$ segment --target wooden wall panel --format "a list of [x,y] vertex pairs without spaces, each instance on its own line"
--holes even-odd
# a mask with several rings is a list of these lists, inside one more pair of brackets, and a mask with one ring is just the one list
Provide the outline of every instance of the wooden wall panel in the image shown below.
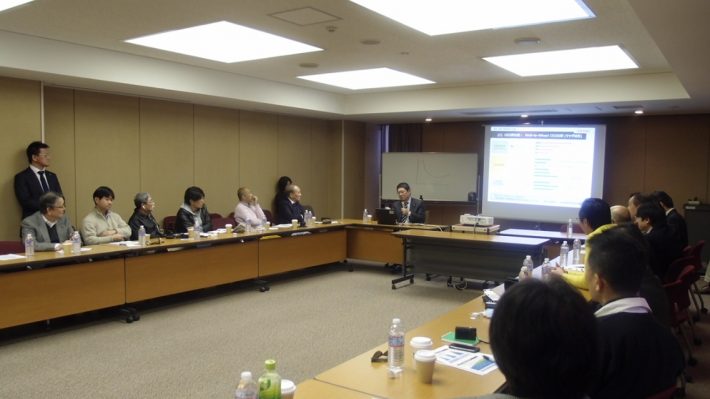
[[0,137],[2,141],[0,148],[0,168],[3,172],[3,178],[0,184],[0,200],[5,204],[10,204],[11,211],[4,217],[4,221],[0,227],[0,236],[2,240],[19,240],[19,232],[22,212],[14,193],[14,175],[27,167],[28,163],[26,158],[25,151],[30,142],[41,139],[41,113],[40,106],[41,102],[39,82],[0,77],[0,132]]
[[75,91],[75,128],[77,219],[79,223],[94,206],[92,195],[97,186],[107,185],[115,192],[116,200],[113,205],[113,210],[118,213],[127,221],[133,210],[133,197],[140,187],[140,168],[141,152],[139,140],[139,125],[138,112],[139,102],[138,98],[99,93]]
[[[146,99],[141,99],[140,104],[141,190],[150,193],[156,202],[155,215],[160,222],[166,216],[174,216],[183,202],[184,193],[186,188],[193,185],[197,185],[195,179],[195,169],[193,113],[193,105]],[[206,192],[208,210],[210,207],[210,193]]]
[[[344,194],[343,203],[343,216],[347,218],[354,218],[361,219],[364,206],[365,168],[365,123],[346,121],[343,125],[344,152],[343,173],[343,190]],[[367,173],[377,173],[374,171],[367,171]]]
[[629,193],[646,190],[643,185],[645,172],[646,156],[646,141],[642,120],[630,118],[612,120],[607,125],[607,133],[605,155],[604,199],[611,204],[627,205]]
[[338,216],[329,207],[330,202],[329,197],[331,191],[330,187],[332,183],[329,177],[329,170],[334,167],[334,154],[329,150],[331,134],[328,121],[312,121],[310,125],[311,129],[311,137],[312,149],[310,161],[310,168],[311,184],[309,187],[309,203],[313,206],[316,218],[327,217],[334,218]]
[[314,183],[311,174],[311,166],[310,161],[313,153],[311,139],[311,135],[309,121],[305,119],[285,116],[280,116],[278,122],[277,163],[278,176],[284,175],[288,176],[302,189],[302,204],[307,205],[312,205],[317,215],[320,211],[316,206],[318,202],[311,191]]
[[239,186],[249,187],[253,193],[259,197],[259,201],[263,209],[271,209],[277,180],[280,176],[277,168],[278,116],[247,111],[240,111],[239,126],[239,151],[238,155],[239,165]]
[[330,134],[327,150],[331,155],[331,163],[328,172],[329,190],[328,215],[337,218],[343,218],[343,187],[346,183],[343,178],[343,136],[342,131],[343,121],[329,121],[328,124]]
[[237,190],[239,186],[239,111],[219,108],[200,106],[195,106],[195,183],[204,190],[208,197],[210,212],[216,212],[226,217],[229,213],[233,211],[238,201],[237,196]]
[[72,225],[78,228],[80,221],[77,206],[78,202],[86,202],[86,196],[78,196],[76,182],[76,169],[74,109],[74,90],[62,88],[46,87],[44,91],[45,107],[45,135],[47,143],[51,146],[52,159],[51,170],[58,175],[65,199],[66,215],[72,220]]

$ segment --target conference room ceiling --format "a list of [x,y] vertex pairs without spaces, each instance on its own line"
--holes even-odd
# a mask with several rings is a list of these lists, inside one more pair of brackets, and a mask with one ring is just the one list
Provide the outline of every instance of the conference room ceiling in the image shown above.
[[[710,2],[703,0],[585,0],[597,18],[540,25],[433,36],[426,35],[345,0],[213,0],[191,1],[161,0],[40,0],[0,13],[0,75],[41,80],[46,84],[167,99],[201,104],[326,118],[377,122],[420,122],[427,116],[437,121],[511,119],[524,113],[533,118],[550,118],[577,115],[628,115],[640,107],[646,115],[700,113],[710,112],[710,42]],[[223,20],[237,23],[322,48],[319,52],[226,64],[125,43],[126,39]],[[605,45],[620,45],[639,65],[639,69],[523,78],[483,61],[482,57]],[[296,76],[377,67],[389,67],[434,81],[434,85],[352,91],[303,80]],[[516,45],[516,38],[540,38],[540,44]],[[289,22],[291,10],[301,20]]]

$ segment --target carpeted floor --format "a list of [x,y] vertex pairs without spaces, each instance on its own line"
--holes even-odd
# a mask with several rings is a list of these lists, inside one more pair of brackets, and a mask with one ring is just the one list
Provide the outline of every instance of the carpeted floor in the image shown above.
[[261,374],[264,359],[275,358],[280,375],[298,383],[386,341],[387,332],[392,317],[401,317],[408,330],[480,295],[480,291],[448,289],[444,280],[428,282],[418,278],[413,286],[397,290],[390,289],[391,274],[380,266],[357,266],[351,274],[344,265],[331,265],[284,277],[272,283],[270,292],[260,293],[254,285],[245,284],[209,289],[139,305],[141,321],[125,325],[114,312],[96,312],[53,321],[51,331],[45,332],[41,323],[0,333],[0,398],[205,398],[232,397],[241,370],[250,370],[257,376]]

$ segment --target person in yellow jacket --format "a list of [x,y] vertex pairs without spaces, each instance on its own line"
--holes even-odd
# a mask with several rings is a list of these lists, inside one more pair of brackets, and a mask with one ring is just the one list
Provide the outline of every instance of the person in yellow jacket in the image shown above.
[[[611,213],[609,204],[603,200],[598,198],[587,198],[582,203],[578,212],[579,224],[584,233],[586,234],[588,239],[614,226],[611,220]],[[584,296],[589,298],[587,284],[585,280],[583,271],[567,271],[558,267],[552,270],[553,273],[560,274],[568,283],[581,290]],[[586,248],[586,254],[585,258],[589,256],[590,249]]]

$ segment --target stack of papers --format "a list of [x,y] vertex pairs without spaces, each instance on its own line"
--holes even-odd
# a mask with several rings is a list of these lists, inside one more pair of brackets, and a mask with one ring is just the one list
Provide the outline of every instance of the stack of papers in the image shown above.
[[479,375],[485,375],[498,368],[492,355],[491,354],[477,353],[450,348],[446,345],[435,349],[436,358],[437,363],[453,367]]

